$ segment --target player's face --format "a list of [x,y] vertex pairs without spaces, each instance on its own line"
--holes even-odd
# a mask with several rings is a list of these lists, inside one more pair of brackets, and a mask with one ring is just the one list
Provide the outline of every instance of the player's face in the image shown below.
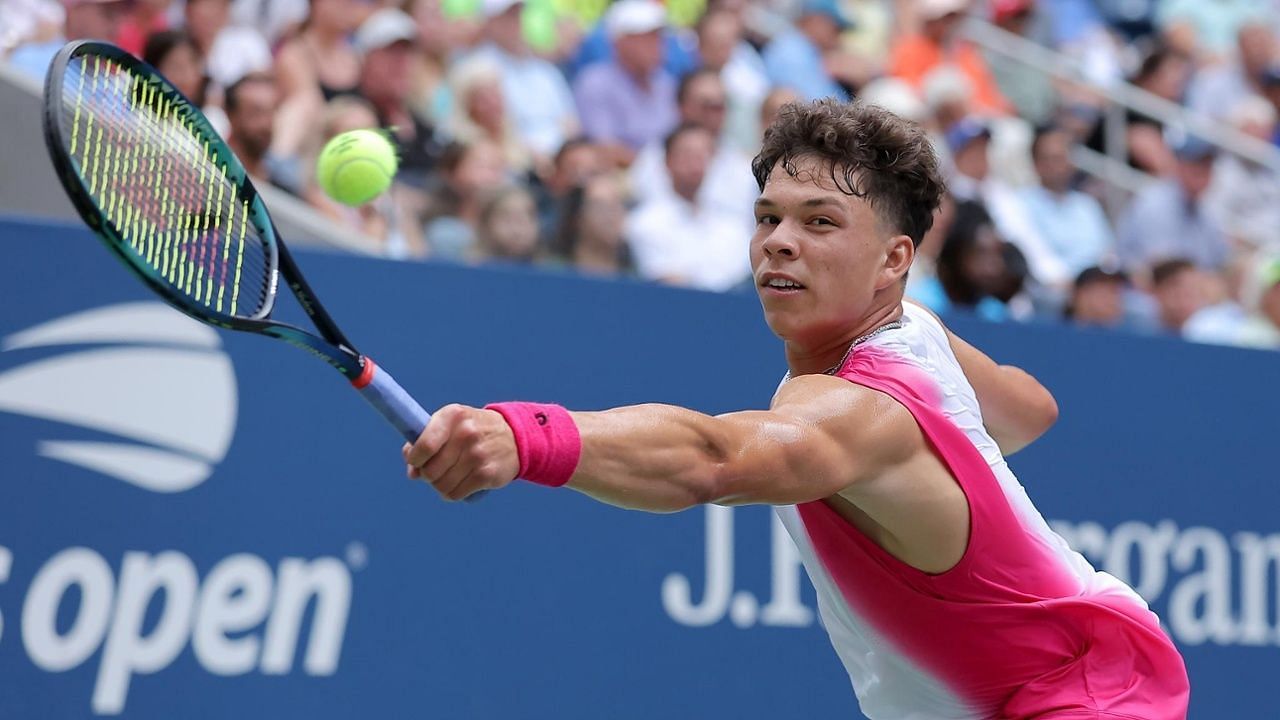
[[832,179],[829,169],[820,160],[800,158],[796,162],[798,172],[793,176],[777,165],[756,204],[756,229],[751,242],[751,260],[757,289],[769,326],[782,339],[803,345],[820,345],[832,342],[856,329],[872,309],[877,294],[899,285],[914,254],[910,239],[887,230],[868,201],[843,192]]

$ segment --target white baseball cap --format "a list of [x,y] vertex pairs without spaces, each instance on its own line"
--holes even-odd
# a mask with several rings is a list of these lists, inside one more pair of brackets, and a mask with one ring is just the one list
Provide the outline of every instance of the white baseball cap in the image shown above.
[[416,24],[410,16],[397,8],[383,8],[371,14],[357,29],[353,38],[353,46],[362,55],[403,41],[416,42],[418,36]]
[[607,33],[612,38],[628,35],[644,34],[662,29],[667,25],[666,10],[664,6],[654,0],[620,0],[609,8],[604,22]]
[[918,0],[918,11],[922,19],[927,21],[938,19],[950,14],[964,12],[968,10],[971,4],[970,0]]

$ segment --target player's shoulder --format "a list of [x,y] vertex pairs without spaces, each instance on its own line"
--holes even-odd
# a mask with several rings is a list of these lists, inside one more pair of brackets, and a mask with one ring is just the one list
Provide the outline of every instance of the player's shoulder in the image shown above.
[[899,422],[915,423],[910,413],[903,405],[888,394],[874,388],[837,376],[822,374],[808,374],[789,379],[779,387],[772,404],[773,411],[810,422],[845,427],[856,431],[863,426],[892,426]]
[[840,377],[819,374],[799,376],[783,384],[774,400],[773,412],[815,432],[853,457],[857,457],[868,473],[904,462],[926,448],[921,430],[914,417],[906,407],[887,393]]

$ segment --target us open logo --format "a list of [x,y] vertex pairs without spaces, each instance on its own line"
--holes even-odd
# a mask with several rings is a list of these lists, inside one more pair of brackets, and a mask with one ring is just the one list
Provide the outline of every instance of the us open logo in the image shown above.
[[36,442],[35,452],[41,456],[95,471],[150,491],[165,493],[185,492],[206,480],[228,451],[236,425],[237,388],[233,366],[215,331],[157,302],[142,302],[105,306],[52,320],[0,339],[0,352],[60,348],[67,350],[0,372],[0,411],[53,421],[104,434],[105,440],[89,440],[47,437]]

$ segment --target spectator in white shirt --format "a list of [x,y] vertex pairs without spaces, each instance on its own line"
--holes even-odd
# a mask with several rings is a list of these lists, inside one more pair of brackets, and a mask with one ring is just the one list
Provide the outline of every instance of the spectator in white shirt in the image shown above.
[[737,13],[727,10],[711,10],[698,23],[698,50],[703,67],[718,72],[727,92],[728,99],[727,140],[741,148],[753,152],[759,147],[759,132],[758,122],[761,103],[769,91],[770,85],[763,62],[757,50],[743,38],[743,22]]
[[571,90],[562,73],[550,62],[534,55],[523,34],[521,17],[525,4],[523,0],[485,0],[482,4],[485,21],[483,32],[486,42],[473,53],[495,62],[501,72],[503,93],[508,110],[523,142],[540,162],[548,162],[567,139],[576,135],[579,130],[578,115]]
[[1182,327],[1182,336],[1190,341],[1243,347],[1280,349],[1280,258],[1263,256],[1245,259],[1239,268],[1243,277],[1238,277],[1240,302],[1236,302],[1229,296],[1214,304],[1202,308],[1191,316]]
[[718,291],[731,289],[750,277],[748,250],[751,225],[725,213],[702,198],[700,191],[713,158],[715,138],[705,127],[684,123],[668,136],[665,149],[666,164],[671,181],[671,191],[654,196],[641,204],[627,217],[625,233],[640,277],[668,283]]
[[954,170],[948,180],[949,189],[957,199],[981,202],[990,215],[1000,235],[1021,250],[1027,261],[1031,275],[1038,286],[1036,293],[1047,295],[1051,301],[1065,293],[1073,278],[1069,268],[1052,250],[1030,215],[1017,190],[990,174],[989,152],[991,131],[984,123],[975,119],[966,119],[952,125],[945,133],[946,144],[952,155]]
[[[680,82],[677,92],[678,111],[681,123],[697,125],[708,130],[715,139],[716,144],[705,182],[701,183],[700,201],[748,224],[758,189],[751,171],[751,158],[724,137],[727,102],[726,91],[719,72],[704,68],[686,75]],[[672,181],[668,170],[663,142],[652,142],[641,151],[629,171],[634,199],[639,202],[671,192]]]
[[1064,130],[1054,126],[1038,129],[1031,146],[1032,158],[1040,184],[1022,189],[1019,193],[1029,215],[1046,244],[1046,248],[1075,276],[1090,267],[1103,264],[1113,252],[1114,238],[1109,222],[1099,202],[1093,197],[1070,187],[1076,172],[1070,160],[1071,136]]

